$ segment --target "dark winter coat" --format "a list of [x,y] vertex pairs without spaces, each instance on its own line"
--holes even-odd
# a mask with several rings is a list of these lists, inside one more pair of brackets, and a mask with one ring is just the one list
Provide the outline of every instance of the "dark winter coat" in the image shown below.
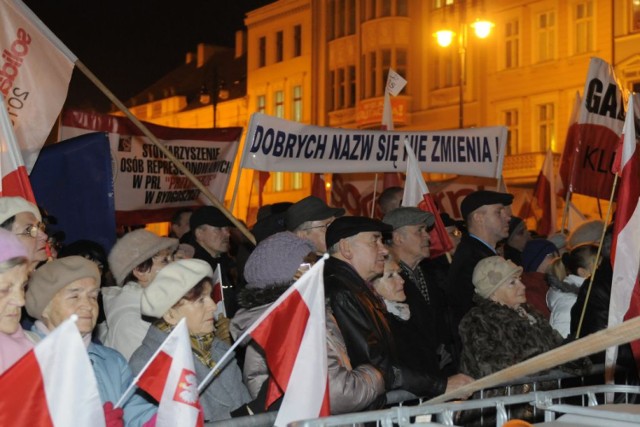
[[461,356],[461,372],[476,378],[480,378],[516,364],[530,358],[548,351],[562,344],[563,339],[538,312],[527,305],[523,306],[535,322],[531,325],[530,318],[522,316],[513,309],[490,300],[474,295],[475,306],[465,315],[460,324],[459,329],[463,350]]

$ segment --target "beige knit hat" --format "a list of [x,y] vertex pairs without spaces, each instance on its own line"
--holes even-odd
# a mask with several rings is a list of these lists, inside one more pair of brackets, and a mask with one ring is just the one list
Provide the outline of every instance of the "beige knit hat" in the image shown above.
[[590,243],[599,244],[605,224],[602,220],[590,220],[581,224],[577,227],[569,234],[567,242],[567,248],[570,250],[581,244]]
[[161,237],[144,229],[138,229],[126,234],[116,242],[108,256],[109,266],[118,285],[121,287],[128,274],[132,272],[137,266],[149,259],[162,250],[178,246],[178,239]]
[[21,197],[0,197],[0,224],[4,223],[5,221],[19,213],[24,212],[30,212],[36,217],[38,221],[42,220],[40,212],[36,205]]
[[523,269],[512,262],[499,256],[492,256],[481,260],[476,266],[473,272],[472,280],[476,293],[484,298],[488,298],[503,284],[513,277],[518,276],[522,273]]
[[80,256],[71,256],[57,259],[45,264],[34,272],[30,278],[25,297],[25,307],[29,315],[39,320],[42,320],[42,314],[44,310],[59,290],[75,281],[88,277],[94,279],[99,287],[101,282],[99,269],[95,263]]
[[211,266],[205,261],[197,259],[186,259],[173,262],[162,269],[151,283],[147,287],[143,289],[141,300],[141,312],[143,315],[160,318],[199,282],[206,277],[212,278],[213,274]]

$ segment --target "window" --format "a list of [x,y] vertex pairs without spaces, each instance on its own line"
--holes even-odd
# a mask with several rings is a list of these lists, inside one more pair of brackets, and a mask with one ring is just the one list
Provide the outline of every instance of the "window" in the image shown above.
[[259,40],[259,54],[258,67],[262,67],[266,66],[266,37],[260,37]]
[[438,49],[433,58],[433,89],[441,89],[451,87],[454,85],[454,69],[457,61],[457,52],[453,49]]
[[328,36],[329,40],[355,34],[356,20],[356,7],[355,0],[329,0],[327,3],[327,15],[329,23],[328,28]]
[[631,31],[636,32],[636,31],[640,31],[640,1],[636,0],[631,0],[631,21],[632,19],[631,26]]
[[346,67],[331,71],[331,76],[332,100],[331,109],[336,110],[353,107],[355,104],[356,85],[355,78],[355,66],[351,65]]
[[515,68],[519,66],[519,20],[513,20],[506,23],[505,28],[505,68]]
[[283,59],[283,31],[278,31],[276,34],[276,62],[281,62]]
[[396,16],[408,16],[408,7],[407,0],[396,0]]
[[535,152],[545,152],[549,149],[556,149],[555,134],[554,105],[553,103],[545,103],[537,106],[537,128],[538,132],[537,139],[538,147],[533,146]]
[[302,52],[302,30],[301,25],[298,25],[294,26],[294,36],[293,53],[293,57],[296,57],[301,56]]
[[536,20],[537,42],[538,45],[535,51],[537,56],[536,58],[536,62],[541,62],[555,59],[555,37],[556,32],[555,23],[555,14],[552,10],[548,12],[545,12],[538,15]]
[[504,123],[508,128],[507,152],[505,153],[508,155],[519,154],[520,150],[519,145],[519,111],[516,109],[512,109],[503,111],[503,117]]
[[382,17],[386,17],[391,16],[391,0],[381,0],[381,11],[380,16]]
[[303,188],[303,174],[299,172],[295,172],[291,174],[292,185],[292,189],[295,190],[299,190]]
[[390,68],[394,70],[406,79],[407,61],[407,49],[397,49],[382,49],[378,51],[370,52],[364,56],[364,91],[364,98],[383,96],[388,72]]
[[593,2],[590,0],[578,2],[575,6],[575,53],[578,54],[590,52],[594,50],[594,29]]
[[275,116],[280,118],[284,118],[284,92],[281,90],[275,92],[275,97],[274,114]]
[[270,187],[272,192],[280,192],[292,190],[299,190],[303,188],[303,173],[297,172],[293,173],[277,172],[271,172],[270,182],[272,187]]
[[302,86],[298,85],[299,86],[294,86],[293,91],[293,96],[292,109],[293,115],[292,119],[299,122],[303,120],[302,99]]
[[365,0],[363,13],[364,11],[365,20],[370,20],[383,17],[398,16],[408,16],[408,0]]
[[265,95],[259,95],[257,98],[256,112],[265,113],[266,111],[266,99]]
[[449,6],[454,4],[454,0],[433,0],[433,8],[436,9],[442,8],[446,6]]
[[271,183],[271,188],[272,192],[281,192],[285,190],[285,173],[283,172],[272,172],[271,175],[270,179]]

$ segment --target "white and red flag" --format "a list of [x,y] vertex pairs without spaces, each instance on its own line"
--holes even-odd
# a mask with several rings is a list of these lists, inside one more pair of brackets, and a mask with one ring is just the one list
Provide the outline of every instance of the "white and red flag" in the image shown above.
[[9,116],[5,107],[3,95],[0,92],[0,174],[1,178],[0,185],[0,197],[5,196],[19,196],[36,204],[28,174],[23,162],[22,155],[19,149]]
[[[618,190],[613,239],[611,251],[611,260],[613,267],[613,276],[609,314],[609,327],[616,326],[626,320],[640,315],[640,290],[638,284],[638,274],[640,267],[640,206],[639,202],[640,194],[640,162],[638,157],[637,142],[634,120],[634,99],[636,104],[640,103],[639,95],[633,95],[629,99],[622,139],[622,145],[618,150],[614,170],[619,174],[620,182]],[[608,348],[606,362],[609,367],[615,363],[616,355],[616,348]],[[631,345],[636,361],[640,361],[640,342],[634,341]]]
[[88,354],[74,320],[70,319],[65,321],[40,342],[0,377],[0,389],[2,393],[0,400],[0,426],[56,427],[83,426],[105,427],[105,417],[95,377]]
[[[393,111],[391,100],[391,96],[396,96],[400,93],[407,83],[407,82],[402,76],[392,69],[389,69],[384,95],[382,120],[381,127],[382,130],[394,130]],[[389,172],[383,174],[383,188],[386,189],[392,187],[402,187],[402,181],[398,173],[393,172]]]
[[198,386],[189,336],[185,319],[183,318],[165,340],[156,353],[137,377],[134,382],[140,388],[144,390],[159,403],[155,426],[160,427],[166,427],[183,426],[188,427],[205,425],[202,410],[199,400]]
[[[326,338],[324,287],[323,274],[326,255],[290,287],[240,336],[225,355],[218,362],[217,366],[223,366],[235,347],[249,336],[263,349],[270,373],[266,402],[267,407],[284,395],[274,426],[283,427],[294,421],[315,418],[330,415]],[[199,391],[207,386],[216,371],[212,371],[200,384]]]
[[50,132],[64,104],[76,57],[39,19],[21,0],[0,0],[0,51],[2,55],[0,59],[0,92],[5,97],[5,102],[24,161],[27,171],[30,172],[37,159],[39,152]]
[[212,295],[213,299],[217,306],[216,312],[214,313],[214,317],[217,321],[220,315],[226,317],[226,310],[224,302],[224,286],[222,277],[220,264],[218,264],[214,272],[213,279],[213,288]]
[[553,154],[551,150],[548,150],[543,164],[535,185],[533,194],[537,201],[538,205],[542,210],[542,215],[538,224],[537,233],[547,236],[555,232],[557,222],[556,199],[556,193],[555,176],[553,162]]
[[565,188],[569,191],[594,197],[607,199],[610,195],[613,183],[613,174],[610,169],[624,124],[624,103],[629,93],[618,83],[612,66],[599,58],[591,58],[590,64],[581,102],[577,126],[570,126],[560,166],[560,175]]
[[406,178],[403,195],[402,206],[413,207],[417,207],[422,210],[433,214],[435,218],[435,224],[429,233],[430,237],[430,258],[434,258],[442,255],[452,250],[453,246],[442,220],[432,195],[429,191],[414,153],[406,140],[405,143],[405,148],[407,156],[407,165]]

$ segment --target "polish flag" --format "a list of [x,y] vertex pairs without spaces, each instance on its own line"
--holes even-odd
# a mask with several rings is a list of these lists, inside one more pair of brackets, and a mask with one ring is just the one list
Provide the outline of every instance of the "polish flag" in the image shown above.
[[0,77],[0,93],[4,95],[6,105],[27,171],[30,172],[37,159],[38,155],[56,120],[65,101],[76,57],[39,19],[21,0],[0,0],[0,50],[2,54]]
[[[613,265],[613,276],[609,314],[609,327],[616,326],[626,320],[640,315],[640,289],[638,285],[638,274],[640,267],[640,206],[638,202],[640,197],[640,162],[638,158],[637,142],[634,121],[634,98],[636,104],[640,104],[640,98],[637,94],[629,97],[628,105],[622,138],[622,145],[618,150],[614,167],[620,178],[617,199],[617,205],[611,254],[611,261]],[[608,348],[606,362],[608,366],[614,366],[617,348]],[[631,345],[637,364],[640,359],[640,341],[633,341]]]
[[[330,415],[326,339],[325,310],[323,273],[325,256],[318,262],[275,301],[238,339],[232,348],[219,360],[220,366],[235,346],[249,336],[263,348],[270,374],[266,403],[267,408],[284,393],[283,399],[275,423],[279,427],[283,427],[294,421]],[[201,387],[207,384],[206,378]]]
[[27,172],[13,130],[10,118],[4,105],[4,98],[0,92],[0,173],[1,177],[0,186],[0,197],[5,196],[19,196],[35,204],[35,199]]
[[433,214],[435,218],[435,224],[429,233],[430,237],[430,258],[434,258],[442,255],[452,250],[453,246],[442,220],[438,209],[432,196],[429,191],[414,153],[407,141],[405,141],[405,148],[407,156],[407,167],[405,184],[402,203],[401,205],[407,207],[417,207],[422,210]]
[[140,373],[134,382],[140,388],[144,390],[159,403],[155,426],[160,427],[189,426],[204,426],[202,410],[199,400],[198,385],[194,365],[189,335],[185,319],[182,319],[165,340],[162,345]]
[[548,236],[555,231],[557,222],[555,179],[553,163],[553,154],[551,150],[548,150],[543,164],[535,185],[533,194],[537,201],[539,207],[542,208],[542,217],[538,224],[537,232],[542,235]]
[[323,202],[327,203],[326,190],[326,184],[324,178],[324,174],[314,173],[312,176],[312,188],[311,195],[320,198]]
[[217,320],[221,314],[224,317],[226,317],[226,310],[224,302],[224,287],[222,277],[220,264],[218,264],[214,272],[213,279],[214,286],[213,284],[212,298],[217,306],[216,312],[214,314],[214,318]]
[[7,426],[53,427],[82,426],[92,426],[101,427],[105,426],[104,412],[92,366],[85,347],[74,320],[68,319],[53,331],[0,377],[0,390],[4,390],[0,399],[0,425]]

